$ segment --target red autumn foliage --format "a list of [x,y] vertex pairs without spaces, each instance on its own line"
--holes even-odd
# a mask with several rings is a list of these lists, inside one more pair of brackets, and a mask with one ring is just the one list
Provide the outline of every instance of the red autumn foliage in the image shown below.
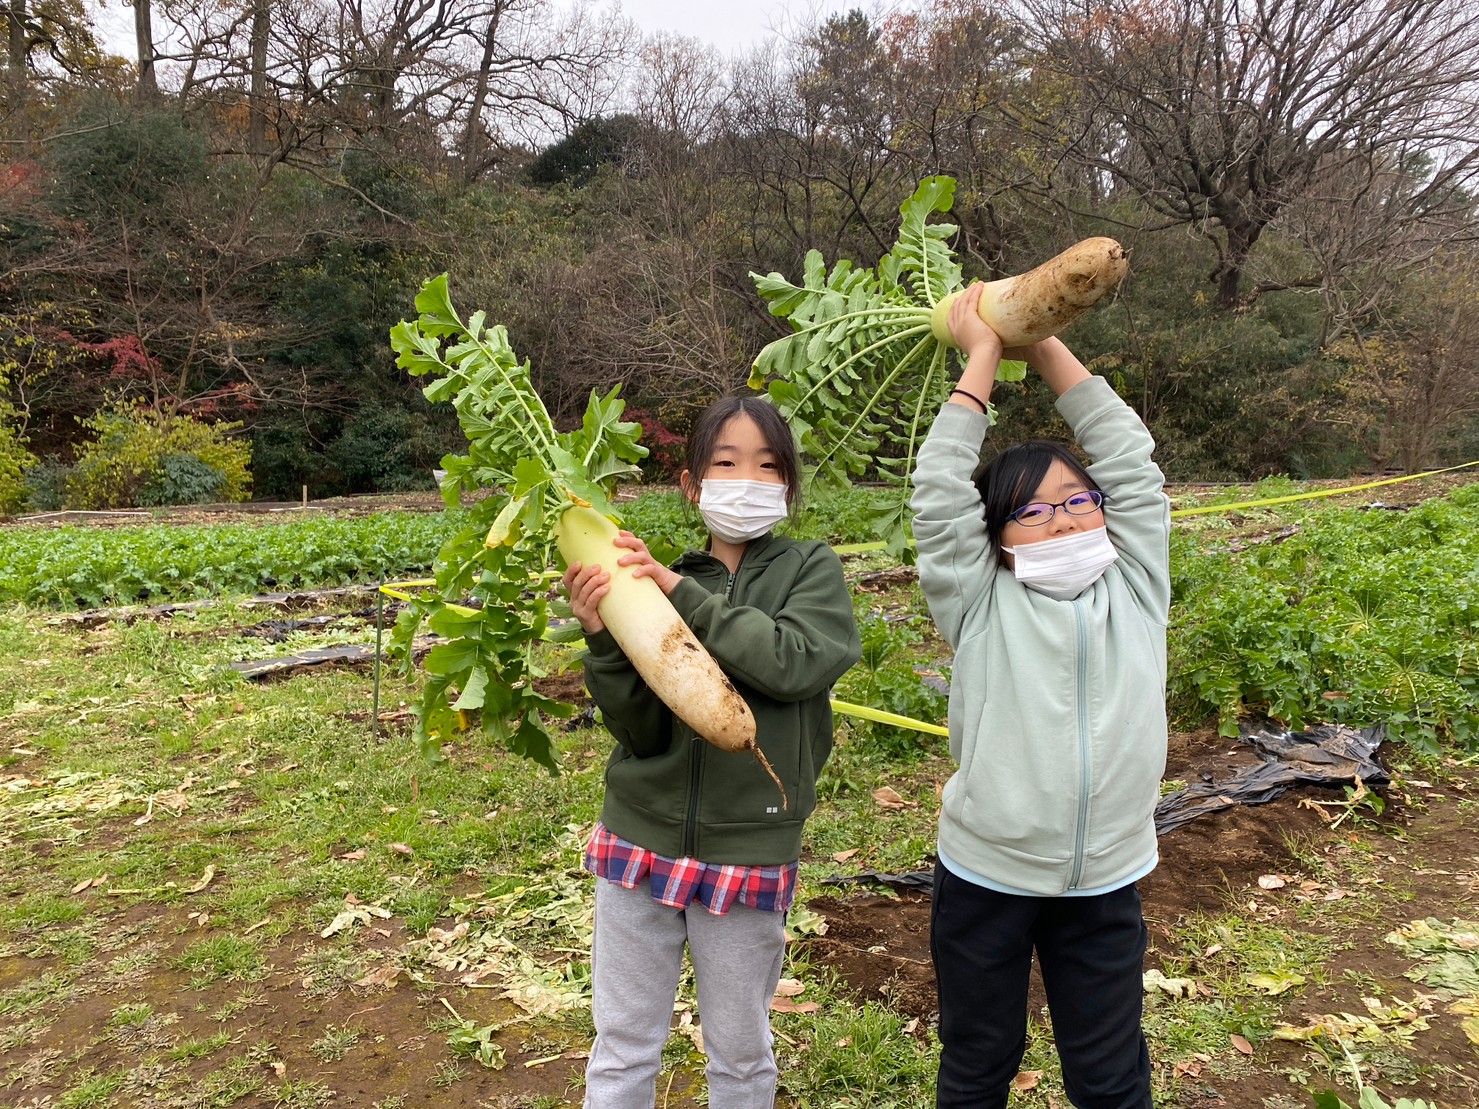
[[109,367],[108,380],[134,380],[153,381],[158,371],[158,364],[147,352],[141,339],[136,335],[130,334],[120,335],[98,342],[91,342],[77,337],[66,331],[57,332],[57,339],[70,343],[82,352],[99,358]]
[[624,412],[624,417],[639,424],[642,429],[641,442],[650,452],[643,464],[643,469],[650,478],[664,479],[676,476],[682,468],[686,446],[686,438],[672,432],[657,414],[648,409],[629,405]]

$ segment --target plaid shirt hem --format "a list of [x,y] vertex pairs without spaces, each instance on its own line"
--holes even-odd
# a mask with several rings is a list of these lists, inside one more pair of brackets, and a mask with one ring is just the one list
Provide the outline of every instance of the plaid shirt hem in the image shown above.
[[725,915],[735,902],[760,911],[788,912],[795,896],[798,862],[777,866],[742,866],[704,863],[692,858],[667,858],[619,838],[598,822],[586,846],[584,868],[598,877],[635,890],[643,878],[649,877],[652,897],[665,906],[683,910],[696,901],[713,915]]

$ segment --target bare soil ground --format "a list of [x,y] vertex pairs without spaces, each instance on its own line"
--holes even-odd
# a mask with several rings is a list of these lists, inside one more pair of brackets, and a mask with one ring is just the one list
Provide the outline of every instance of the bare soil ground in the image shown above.
[[[1320,856],[1338,873],[1342,856],[1368,852],[1374,870],[1361,881],[1366,905],[1359,915],[1297,927],[1301,930],[1326,930],[1341,949],[1319,983],[1306,990],[1283,1019],[1299,1025],[1327,1013],[1365,1013],[1361,998],[1377,985],[1387,997],[1412,997],[1419,987],[1405,977],[1413,959],[1383,939],[1393,928],[1427,917],[1474,920],[1479,889],[1479,843],[1458,802],[1479,795],[1479,773],[1455,767],[1445,781],[1428,788],[1386,790],[1387,806],[1378,824],[1331,826],[1308,801],[1343,800],[1340,790],[1297,789],[1263,805],[1237,807],[1202,817],[1162,837],[1160,865],[1139,884],[1152,939],[1146,969],[1160,969],[1163,955],[1185,956],[1167,946],[1172,924],[1230,911],[1265,922],[1293,921],[1300,903],[1346,892],[1336,883],[1316,880],[1302,860]],[[883,892],[812,901],[830,924],[825,934],[808,940],[814,959],[834,968],[862,998],[882,1000],[924,1022],[938,1017],[929,945],[929,898],[920,894]],[[1461,1017],[1437,1012],[1431,1016],[1432,1028],[1416,1037],[1411,1054],[1424,1065],[1425,1075],[1408,1090],[1399,1078],[1381,1078],[1383,1093],[1432,1098],[1448,1109],[1479,1104],[1479,1054],[1459,1027]],[[1188,1108],[1308,1105],[1287,1077],[1288,1068],[1308,1068],[1304,1044],[1269,1040],[1233,1077],[1207,1078],[1177,1104]],[[1172,735],[1166,778],[1194,781],[1209,773],[1215,781],[1257,761],[1251,751],[1208,730]],[[1046,1017],[1045,999],[1035,969],[1028,1008]],[[1271,891],[1258,882],[1271,875],[1283,883]]]

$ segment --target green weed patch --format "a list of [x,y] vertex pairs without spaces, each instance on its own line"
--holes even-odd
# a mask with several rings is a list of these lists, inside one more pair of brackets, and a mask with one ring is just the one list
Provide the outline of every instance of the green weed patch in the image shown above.
[[1235,735],[1240,720],[1261,714],[1298,728],[1310,722],[1385,723],[1389,736],[1431,756],[1446,748],[1479,748],[1479,485],[1469,485],[1447,498],[1427,501],[1406,511],[1337,509],[1297,517],[1297,528],[1280,542],[1257,542],[1233,551],[1225,539],[1176,528],[1172,535],[1173,607],[1169,639],[1171,704],[1186,724],[1217,713],[1223,735]]

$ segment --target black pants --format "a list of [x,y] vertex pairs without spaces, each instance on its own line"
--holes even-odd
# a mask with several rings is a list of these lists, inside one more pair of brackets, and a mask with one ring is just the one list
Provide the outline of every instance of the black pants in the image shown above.
[[934,876],[931,945],[938,987],[942,1052],[937,1087],[936,1109],[1002,1109],[1025,1052],[1028,989],[1032,952],[1036,949],[1067,1094],[1077,1109],[1151,1109],[1151,1068],[1141,1024],[1143,963],[1147,937],[1138,890],[1132,885],[1103,895],[1084,897],[1029,897],[999,893],[962,880],[937,863]]

